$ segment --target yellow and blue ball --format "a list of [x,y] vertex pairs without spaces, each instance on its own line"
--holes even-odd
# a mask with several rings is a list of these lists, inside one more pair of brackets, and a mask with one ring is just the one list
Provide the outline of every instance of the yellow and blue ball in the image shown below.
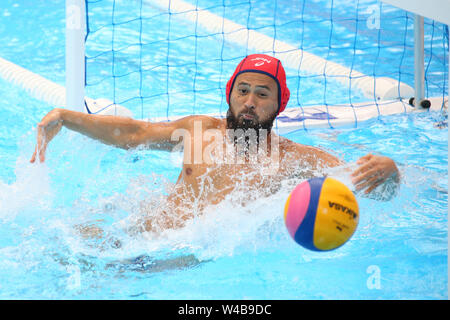
[[305,248],[316,251],[326,251],[335,249],[341,246],[350,239],[357,227],[359,218],[359,210],[356,198],[351,190],[338,180],[328,177],[314,178],[305,181],[296,186],[289,196],[285,204],[284,215],[285,224],[289,233],[296,242]]

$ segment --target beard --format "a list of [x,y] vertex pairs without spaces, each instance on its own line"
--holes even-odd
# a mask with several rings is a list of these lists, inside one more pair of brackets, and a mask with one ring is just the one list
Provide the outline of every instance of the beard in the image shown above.
[[251,129],[257,132],[261,129],[266,129],[268,134],[270,133],[275,119],[278,114],[275,114],[270,118],[264,121],[259,121],[259,117],[255,114],[249,111],[248,114],[252,115],[254,119],[248,120],[244,118],[240,114],[236,117],[233,113],[229,107],[226,117],[227,123],[227,129],[233,129],[231,130],[241,129],[245,131]]
[[[240,114],[236,117],[231,110],[230,107],[227,112],[226,118],[227,122],[227,129],[231,130],[230,135],[234,135],[233,138],[235,145],[240,143],[245,145],[244,149],[248,149],[251,143],[251,139],[252,135],[256,138],[256,147],[257,149],[260,143],[260,138],[265,139],[270,135],[273,123],[277,115],[276,113],[271,117],[264,121],[259,121],[259,117],[252,112],[248,111],[247,113],[253,116],[253,119],[249,120],[246,119]],[[240,131],[244,134],[243,135],[235,134]],[[265,133],[263,137],[259,137],[261,133]],[[244,138],[238,138],[239,136]]]

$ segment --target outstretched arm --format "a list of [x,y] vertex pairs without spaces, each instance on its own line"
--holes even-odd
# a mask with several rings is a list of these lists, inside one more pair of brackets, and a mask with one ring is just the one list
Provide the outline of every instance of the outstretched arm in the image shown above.
[[[379,186],[384,185],[395,191],[399,184],[400,180],[400,173],[394,161],[388,157],[377,155],[369,154],[357,160],[358,168],[351,174],[352,182],[355,186],[356,191],[363,191],[367,195],[374,196],[383,199],[389,199],[389,195],[383,194],[376,194],[375,189]],[[297,156],[299,160],[306,160],[314,171],[318,168],[328,167],[330,168],[342,165],[345,163],[323,150],[314,147],[297,145]],[[390,192],[391,195],[396,192]]]
[[45,159],[45,152],[49,142],[53,139],[63,126],[67,128],[80,133],[107,144],[126,149],[132,148],[137,146],[143,144],[150,148],[166,150],[170,150],[179,141],[172,141],[171,136],[174,130],[180,128],[189,130],[192,122],[190,116],[173,122],[155,123],[146,122],[124,117],[88,114],[64,109],[57,108],[49,112],[38,125],[37,144],[33,155],[30,162],[35,162],[37,155],[42,163]]

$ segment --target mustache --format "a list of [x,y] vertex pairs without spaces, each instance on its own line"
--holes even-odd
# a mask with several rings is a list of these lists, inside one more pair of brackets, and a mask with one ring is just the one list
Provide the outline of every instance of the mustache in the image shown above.
[[[241,112],[234,116],[234,115],[230,108],[229,108],[226,115],[227,123],[227,128],[230,129],[266,129],[270,132],[272,128],[273,123],[276,117],[276,114],[271,118],[264,121],[260,122],[259,118],[253,111],[247,110],[247,112]],[[243,118],[243,114],[249,114],[254,118],[251,120],[247,120]]]
[[251,111],[247,111],[249,112],[242,112],[238,114],[237,118],[240,119],[238,118],[242,118],[245,116],[243,115],[248,115],[252,117],[253,118],[252,120],[248,120],[244,118],[243,121],[259,121],[259,118],[257,114]]
[[248,114],[253,116],[257,116],[255,112],[251,110],[245,110],[247,111],[243,111],[238,114],[238,116],[246,114]]

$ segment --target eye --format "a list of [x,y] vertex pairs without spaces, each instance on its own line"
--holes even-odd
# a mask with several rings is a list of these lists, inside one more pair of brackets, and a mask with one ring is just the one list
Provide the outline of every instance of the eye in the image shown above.
[[238,88],[238,92],[241,94],[247,94],[248,93],[248,89],[246,88]]
[[260,97],[265,98],[269,96],[268,92],[264,91],[260,91],[258,94]]

